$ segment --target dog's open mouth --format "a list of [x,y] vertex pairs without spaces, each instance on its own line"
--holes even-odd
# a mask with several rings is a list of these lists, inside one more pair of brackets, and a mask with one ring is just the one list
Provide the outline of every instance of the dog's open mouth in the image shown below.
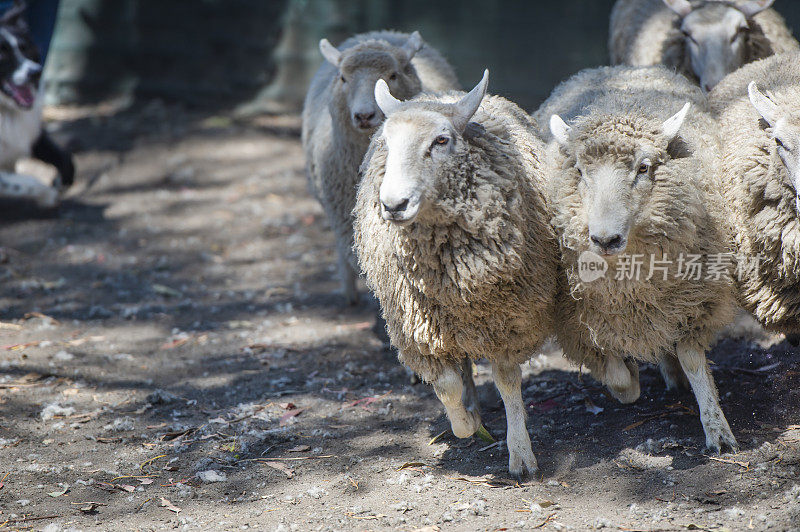
[[30,83],[23,85],[16,85],[9,81],[4,81],[2,85],[2,91],[11,98],[13,99],[18,106],[24,109],[28,109],[32,107],[35,101],[36,95],[35,87]]

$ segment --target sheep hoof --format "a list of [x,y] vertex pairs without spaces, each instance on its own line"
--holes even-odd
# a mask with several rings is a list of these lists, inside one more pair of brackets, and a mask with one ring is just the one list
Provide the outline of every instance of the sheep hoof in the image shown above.
[[734,436],[729,432],[720,431],[720,432],[712,434],[708,434],[706,440],[706,447],[708,452],[718,455],[728,452],[735,453],[739,451],[739,446]]
[[622,360],[615,358],[610,358],[607,363],[603,380],[613,397],[622,403],[627,404],[635,402],[640,396],[639,370],[637,361],[630,358]]
[[521,452],[511,451],[510,449],[509,462],[509,472],[516,480],[521,482],[527,478],[534,478],[538,470],[538,464],[534,454],[531,450]]
[[462,409],[461,412],[452,413],[448,412],[451,422],[451,428],[454,435],[459,438],[468,438],[475,434],[482,425],[480,415],[477,411]]
[[629,404],[637,401],[640,396],[640,387],[638,381],[627,388],[620,389],[620,388],[607,387],[613,397],[623,404]]
[[525,470],[532,478],[538,470],[538,464],[532,449],[530,438],[526,430],[516,430],[512,429],[508,431],[506,444],[509,454],[509,471],[518,481],[524,477]]

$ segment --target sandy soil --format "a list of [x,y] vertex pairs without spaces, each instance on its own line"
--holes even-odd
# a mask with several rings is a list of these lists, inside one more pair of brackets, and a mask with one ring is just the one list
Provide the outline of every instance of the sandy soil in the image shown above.
[[[0,207],[0,529],[99,530],[440,530],[773,530],[800,530],[800,354],[780,338],[725,339],[711,353],[725,411],[744,450],[736,455],[704,456],[702,428],[690,393],[667,393],[655,367],[642,368],[642,399],[627,407],[612,401],[596,383],[567,365],[554,345],[526,366],[523,388],[542,476],[520,485],[508,478],[504,445],[454,439],[430,386],[410,384],[405,371],[371,331],[376,308],[366,295],[360,308],[344,308],[335,290],[333,245],[322,212],[306,191],[296,118],[278,118],[237,126],[223,116],[199,115],[156,103],[125,112],[110,108],[50,110],[54,129],[78,149],[79,182],[58,213],[42,213],[18,204]],[[485,424],[498,439],[505,433],[503,409],[485,366],[476,368]]]

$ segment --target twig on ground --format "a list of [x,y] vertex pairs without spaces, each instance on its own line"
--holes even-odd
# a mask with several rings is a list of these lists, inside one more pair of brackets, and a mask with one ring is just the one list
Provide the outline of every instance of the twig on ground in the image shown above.
[[553,520],[554,520],[557,515],[556,513],[552,513],[546,518],[545,518],[543,522],[533,527],[533,529],[537,529],[542,528],[548,523]]
[[723,463],[737,465],[741,467],[745,468],[745,470],[749,470],[750,464],[749,462],[745,462],[727,459],[715,457],[707,455],[703,455],[711,460]]

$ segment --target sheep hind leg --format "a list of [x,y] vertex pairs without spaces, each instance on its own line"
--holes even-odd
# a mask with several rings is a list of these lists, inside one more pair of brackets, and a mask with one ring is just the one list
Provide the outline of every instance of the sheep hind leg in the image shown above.
[[538,469],[537,461],[532,449],[530,438],[526,426],[526,413],[521,394],[521,370],[519,364],[496,362],[492,365],[494,382],[502,398],[505,407],[507,423],[507,436],[506,441],[509,453],[509,473],[520,479],[525,469],[530,475],[534,475]]
[[339,255],[339,262],[338,267],[342,291],[346,302],[350,306],[356,306],[359,302],[359,297],[357,285],[357,275],[346,255],[340,252]]
[[694,349],[689,349],[678,346],[677,354],[681,367],[689,382],[699,406],[701,420],[706,438],[706,448],[718,454],[727,449],[735,453],[738,449],[738,445],[719,403],[718,393],[704,354]]
[[476,410],[470,410],[465,407],[463,399],[464,395],[464,385],[461,372],[452,367],[445,367],[440,375],[432,383],[436,394],[445,407],[454,435],[459,438],[467,438],[471,436],[477,431],[481,424],[480,413]]
[[634,360],[629,358],[623,359],[613,357],[609,357],[606,362],[603,381],[608,388],[610,393],[619,401],[624,404],[629,404],[635,402],[640,396],[639,370],[638,363]]
[[462,364],[462,382],[464,387],[462,397],[463,402],[467,410],[470,411],[479,412],[479,408],[476,387],[473,378],[473,364],[470,358],[465,358]]
[[689,388],[689,382],[681,367],[679,360],[674,356],[670,354],[665,354],[659,363],[659,369],[668,390],[677,390],[683,388]]

